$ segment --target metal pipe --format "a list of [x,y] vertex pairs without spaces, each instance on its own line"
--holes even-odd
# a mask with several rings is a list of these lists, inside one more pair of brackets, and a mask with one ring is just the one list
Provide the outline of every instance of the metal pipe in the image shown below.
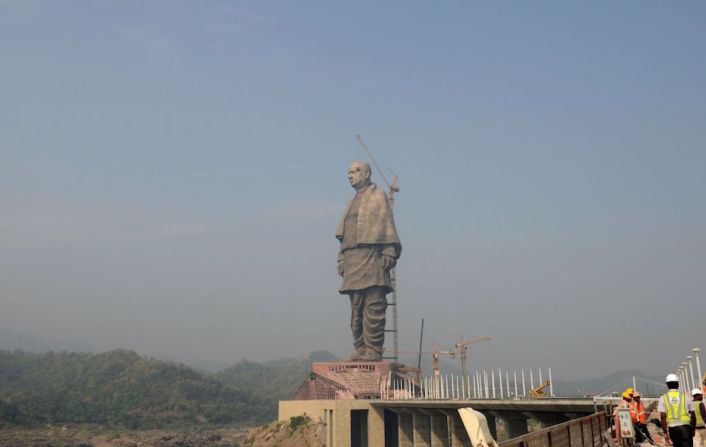
[[517,377],[516,370],[513,370],[514,381],[514,385],[515,397],[516,399],[518,396],[518,390]]
[[553,389],[553,384],[551,368],[552,367],[548,367],[548,371],[550,386],[550,397],[555,397]]
[[690,355],[686,357],[688,359],[689,367],[689,373],[691,380],[692,385],[692,389],[696,388],[696,382],[694,378],[693,358],[694,357]]
[[509,376],[509,372],[510,371],[506,370],[506,385],[507,397],[508,399],[511,397],[510,394]]
[[534,389],[533,374],[533,372],[531,368],[530,371],[530,383],[531,389]]
[[539,382],[538,386],[541,386],[543,383],[542,377],[542,373],[541,368],[538,369],[539,373]]

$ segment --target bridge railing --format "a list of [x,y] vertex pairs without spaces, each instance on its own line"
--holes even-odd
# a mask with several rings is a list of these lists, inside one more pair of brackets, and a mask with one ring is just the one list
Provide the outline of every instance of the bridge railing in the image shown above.
[[[419,399],[440,400],[501,399],[524,399],[531,398],[532,390],[535,386],[533,378],[525,387],[524,375],[521,382],[512,382],[507,371],[504,379],[496,382],[495,377],[484,373],[483,377],[478,374],[462,376],[463,375],[443,374],[438,376],[422,377],[416,380],[409,376],[388,377],[380,382],[380,397],[385,400]],[[540,397],[554,397],[553,389],[548,389]],[[546,381],[544,388],[551,385],[551,381]],[[499,371],[496,377],[501,377]]]
[[499,447],[600,447],[604,444],[603,435],[607,428],[607,420],[605,412],[600,412],[592,415],[576,419],[543,429],[538,430],[519,437],[500,442]]

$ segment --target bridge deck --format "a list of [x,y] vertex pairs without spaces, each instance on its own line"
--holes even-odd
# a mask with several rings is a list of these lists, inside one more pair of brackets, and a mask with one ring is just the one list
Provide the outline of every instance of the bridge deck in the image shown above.
[[456,408],[470,407],[479,411],[515,411],[565,413],[593,413],[595,408],[593,399],[576,399],[548,398],[546,399],[525,399],[467,400],[434,400],[426,399],[374,400],[370,402],[375,407],[392,409],[399,408]]

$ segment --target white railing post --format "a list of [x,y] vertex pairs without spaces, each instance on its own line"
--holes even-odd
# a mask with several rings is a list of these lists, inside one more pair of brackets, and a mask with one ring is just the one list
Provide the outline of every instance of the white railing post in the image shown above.
[[523,368],[521,375],[522,377],[522,385],[523,397],[526,397],[525,379],[525,372]]
[[499,367],[498,371],[498,375],[500,392],[500,399],[504,399],[503,383],[501,370]]
[[496,397],[496,396],[495,377],[493,368],[492,370],[491,368],[491,374],[492,392],[492,398],[495,399]]

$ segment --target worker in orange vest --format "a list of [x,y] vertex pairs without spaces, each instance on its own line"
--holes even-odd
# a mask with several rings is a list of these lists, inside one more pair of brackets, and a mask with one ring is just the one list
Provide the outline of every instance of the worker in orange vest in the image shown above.
[[627,388],[622,394],[622,399],[618,402],[617,406],[613,410],[613,415],[616,415],[619,409],[629,409],[632,398],[633,391],[632,388]]
[[643,442],[646,436],[650,441],[654,442],[648,430],[646,423],[647,415],[644,406],[641,402],[641,396],[638,391],[634,391],[632,400],[629,404],[631,419],[636,430],[636,442]]

